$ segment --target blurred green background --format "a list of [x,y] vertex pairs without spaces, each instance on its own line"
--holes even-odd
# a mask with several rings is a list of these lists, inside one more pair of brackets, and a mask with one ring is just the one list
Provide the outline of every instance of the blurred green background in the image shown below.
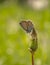
[[30,42],[31,42],[29,37],[25,31],[20,27],[19,22],[22,20],[32,20],[32,21],[34,24],[35,28],[37,32],[38,38],[38,48],[34,56],[34,59],[35,65],[50,65],[50,5],[47,5],[49,6],[41,10],[35,10],[27,5],[28,4],[24,4],[27,3],[22,1],[24,0],[21,0],[21,3],[20,0],[0,0],[0,65],[31,65],[31,54],[28,49],[29,47]]

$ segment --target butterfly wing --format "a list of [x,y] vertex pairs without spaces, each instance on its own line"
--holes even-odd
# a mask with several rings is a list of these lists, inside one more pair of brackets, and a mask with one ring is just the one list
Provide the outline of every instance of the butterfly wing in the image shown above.
[[21,21],[20,24],[25,31],[27,31],[27,22],[25,21]]
[[24,30],[28,33],[30,33],[33,28],[33,25],[31,21],[21,21],[20,24]]
[[33,28],[33,25],[31,21],[28,21],[28,24],[27,31],[30,33]]

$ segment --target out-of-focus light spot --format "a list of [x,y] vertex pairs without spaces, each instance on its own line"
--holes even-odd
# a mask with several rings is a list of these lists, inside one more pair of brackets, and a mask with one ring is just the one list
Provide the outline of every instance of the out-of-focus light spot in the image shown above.
[[28,3],[31,7],[32,5],[32,8],[39,10],[44,8],[48,6],[48,0],[28,0]]
[[38,59],[35,61],[36,65],[41,65],[41,61],[42,60]]
[[3,65],[4,61],[5,63],[6,58],[5,57],[1,57],[0,60],[0,65]]
[[26,34],[26,40],[30,47],[32,39],[32,38],[30,34]]
[[3,63],[3,60],[0,60],[0,65],[4,64]]
[[6,41],[7,50],[6,48],[6,53],[10,55],[13,54],[15,46],[14,42],[13,42],[9,40]]
[[18,28],[18,23],[16,21],[12,20],[8,21],[7,25],[7,29],[6,30],[8,34],[13,34],[17,32]]
[[12,48],[8,48],[6,51],[8,55],[14,54],[13,53],[13,49]]
[[47,53],[47,47],[48,35],[46,33],[42,33],[41,36],[41,43],[42,47],[41,45],[42,51],[43,53]]
[[44,24],[44,28],[48,30],[50,29],[50,22],[45,22]]
[[9,40],[6,41],[6,46],[10,48],[14,48],[15,46],[14,42],[13,42]]

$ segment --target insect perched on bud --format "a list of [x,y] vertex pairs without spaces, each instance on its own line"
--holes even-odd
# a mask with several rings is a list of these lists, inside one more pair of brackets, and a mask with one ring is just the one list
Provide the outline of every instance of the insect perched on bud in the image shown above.
[[35,30],[34,26],[31,21],[21,21],[20,24],[23,29],[28,33],[31,33],[32,41],[30,48],[31,52],[33,51],[34,52],[37,48],[38,47],[37,42],[37,34]]
[[34,52],[37,50],[38,46],[37,38],[37,34],[35,30],[34,26],[31,21],[21,21],[20,24],[23,29],[28,33],[31,33],[32,40],[30,41],[32,41],[30,46],[29,49],[30,53],[31,51],[32,57],[32,65],[34,65]]

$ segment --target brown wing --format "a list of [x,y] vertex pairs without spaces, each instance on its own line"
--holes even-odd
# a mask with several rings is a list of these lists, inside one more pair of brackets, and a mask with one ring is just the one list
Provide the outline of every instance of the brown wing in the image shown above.
[[28,33],[30,33],[33,28],[33,25],[31,21],[21,21],[20,24],[24,30]]
[[27,29],[28,23],[25,21],[21,21],[20,24],[21,25],[23,29],[27,31]]
[[31,21],[27,21],[27,32],[30,33],[33,28],[33,25]]
[[28,21],[28,25],[30,26],[34,26],[33,25],[31,21]]

